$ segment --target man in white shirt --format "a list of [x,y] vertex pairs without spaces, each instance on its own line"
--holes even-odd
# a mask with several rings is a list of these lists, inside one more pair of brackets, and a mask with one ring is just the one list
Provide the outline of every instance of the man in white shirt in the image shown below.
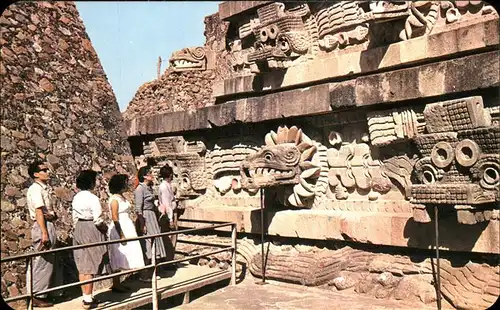
[[[57,219],[52,207],[50,194],[51,190],[47,183],[50,178],[50,173],[48,167],[42,161],[36,161],[29,166],[28,173],[34,182],[29,188],[27,192],[27,204],[30,218],[33,222],[32,234],[33,246],[35,251],[41,251],[55,248],[57,239],[56,230],[53,222]],[[62,273],[59,267],[55,254],[47,254],[34,257],[32,261],[33,288],[33,292],[45,290],[51,287],[62,285],[63,283]],[[53,305],[46,300],[47,294],[39,295],[39,298],[33,298],[33,305],[36,307],[49,307]]]

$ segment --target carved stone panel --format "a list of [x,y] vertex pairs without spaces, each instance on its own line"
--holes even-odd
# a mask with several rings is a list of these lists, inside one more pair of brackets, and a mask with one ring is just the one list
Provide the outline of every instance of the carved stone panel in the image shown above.
[[[240,167],[242,161],[248,156],[256,152],[256,148],[254,147],[242,144],[238,144],[228,149],[224,149],[217,147],[207,155],[207,160],[210,164],[211,168],[211,176],[213,181],[213,185],[220,194],[225,194],[232,190],[235,193],[239,193],[242,188],[241,182]],[[250,193],[255,193],[257,189],[246,188]]]
[[356,188],[362,191],[374,191],[368,196],[370,200],[374,200],[378,198],[378,193],[387,193],[391,188],[391,182],[383,172],[380,161],[372,159],[369,145],[366,143],[353,143],[345,143],[337,149],[332,147],[328,151],[328,164],[330,168],[329,173],[329,184],[334,189],[336,199],[347,199],[348,195],[346,189],[351,189]]
[[500,178],[498,151],[500,147],[499,131],[497,127],[491,127],[491,115],[483,106],[482,97],[471,97],[467,98],[436,103],[427,105],[424,111],[427,133],[414,138],[422,157],[415,165],[415,171],[419,184],[412,185],[412,202],[423,203],[465,205],[475,205],[494,202],[498,201]]
[[365,49],[399,42],[430,34],[437,27],[444,27],[448,24],[474,19],[479,19],[486,15],[498,14],[494,8],[483,1],[316,1],[300,1],[298,2],[274,2],[250,9],[236,18],[230,19],[235,31],[228,33],[227,41],[230,48],[230,58],[236,71],[250,71],[256,73],[269,70],[284,69],[315,57],[320,57],[351,46],[362,45]]
[[376,112],[371,112],[367,114],[367,118],[369,129],[371,144],[377,146],[385,145],[397,141],[412,139],[414,137],[423,132],[425,125],[423,121],[423,115],[415,113],[415,111],[411,109],[395,109],[390,111]]
[[[408,153],[404,155],[389,156],[382,160],[384,174],[404,190],[405,195],[414,205],[414,220],[428,222],[429,218],[425,206],[434,205],[450,205],[459,211],[456,219],[468,225],[487,219],[482,214],[489,211],[499,200],[500,172],[500,132],[497,122],[497,107],[485,108],[481,96],[470,97],[427,104],[421,114],[412,110],[395,110],[371,112],[366,115],[372,144],[389,150],[396,146],[395,142],[404,142],[407,147]],[[416,155],[410,151],[411,141],[416,148]],[[473,222],[467,218],[474,218]]]
[[158,138],[148,144],[144,149],[146,158],[155,163],[154,169],[159,170],[161,166],[167,164],[173,168],[174,172],[174,178],[173,182],[176,189],[176,196],[180,199],[186,199],[196,197],[202,194],[207,186],[207,181],[205,165],[205,156],[206,148],[204,143],[200,141],[187,142],[182,136],[175,136],[173,137],[166,137]]
[[[416,137],[414,141],[422,157],[415,163],[414,171],[418,184],[413,184],[411,188],[411,202],[416,203],[438,205],[442,204],[453,205],[457,210],[457,219],[464,224],[473,224],[477,222],[474,213],[482,213],[484,208],[488,209],[500,200],[500,158],[498,154],[500,150],[500,131],[498,126],[493,126],[490,109],[484,109],[482,97],[470,97],[461,99],[446,101],[427,105],[424,111],[424,115],[426,123],[426,133]],[[470,215],[475,221],[470,221],[466,215]],[[485,220],[485,216],[481,216],[480,221]]]

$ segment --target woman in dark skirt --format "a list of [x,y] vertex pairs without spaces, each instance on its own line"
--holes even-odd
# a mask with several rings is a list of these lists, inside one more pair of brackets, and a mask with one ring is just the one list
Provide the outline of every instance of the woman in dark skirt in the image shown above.
[[[72,216],[74,225],[73,240],[73,245],[80,245],[105,241],[106,239],[107,226],[101,217],[102,213],[101,204],[98,197],[89,191],[95,188],[97,172],[90,170],[83,170],[76,179],[76,185],[79,191],[74,197],[72,203]],[[90,280],[95,275],[106,273],[111,273],[106,245],[102,245],[74,250],[74,258],[79,274],[79,281]],[[99,302],[92,297],[93,287],[93,283],[81,285],[83,296],[83,308],[88,309],[97,306]],[[114,279],[113,288],[115,290],[119,287],[123,289],[119,283],[119,279]]]
[[[154,203],[155,198],[152,187],[153,179],[149,166],[145,166],[140,168],[138,172],[138,179],[140,183],[135,190],[134,194],[135,196],[135,206],[141,228],[139,227],[145,235],[151,235],[160,234],[161,232],[158,222],[157,216],[158,210]],[[155,238],[156,246],[156,256],[160,262],[166,258],[166,250],[162,238]],[[152,244],[150,239],[143,240],[142,244],[145,249],[145,252],[148,263],[151,262],[152,256]],[[151,280],[143,276],[139,280],[149,281]]]

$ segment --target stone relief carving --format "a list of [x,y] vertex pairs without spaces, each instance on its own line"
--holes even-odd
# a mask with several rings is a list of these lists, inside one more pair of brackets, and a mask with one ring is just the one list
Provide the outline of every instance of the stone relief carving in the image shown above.
[[483,1],[440,1],[440,7],[444,14],[447,23],[452,23],[456,22],[465,16],[473,14],[482,14],[480,15],[490,14],[495,12],[494,8]]
[[412,182],[411,177],[414,165],[417,159],[414,155],[410,157],[406,154],[404,155],[400,155],[394,156],[384,160],[382,165],[383,173],[384,174],[393,181],[400,185],[404,192],[406,198],[409,198],[411,194],[411,188]]
[[243,187],[249,189],[280,186],[282,191],[278,198],[283,205],[297,207],[306,207],[311,208],[316,200],[326,191],[328,174],[326,155],[327,148],[319,143],[312,140],[294,125],[290,128],[284,126],[278,128],[277,132],[272,131],[265,136],[265,145],[254,154],[246,158],[241,165],[241,178]]
[[209,151],[203,141],[187,141],[181,136],[158,138],[144,145],[144,154],[137,158],[137,163],[141,163],[141,166],[148,164],[153,165],[153,173],[158,173],[160,168],[167,164],[173,168],[174,172],[173,184],[176,189],[176,198],[181,199],[193,199],[200,198],[199,202],[203,200],[220,199],[225,200],[228,192],[230,200],[239,197],[244,192],[254,195],[259,189],[243,189],[241,185],[240,164],[246,157],[256,152],[257,148],[251,145],[227,140],[223,147],[216,144]]
[[[213,185],[220,194],[225,194],[232,190],[235,193],[240,192],[242,188],[241,183],[240,166],[242,161],[248,156],[256,152],[256,148],[254,147],[242,144],[238,144],[229,149],[223,149],[216,145],[212,151],[207,155],[207,159],[210,163],[212,173]],[[257,189],[252,189],[250,188],[246,190],[252,193],[256,193]]]
[[207,62],[208,58],[207,51],[202,47],[190,47],[188,48],[184,48],[179,51],[173,52],[169,60],[170,67],[175,71],[180,72],[184,71],[205,70],[207,69]]
[[410,39],[431,33],[436,25],[441,25],[488,14],[497,14],[494,8],[481,1],[323,1],[319,2],[274,2],[258,8],[241,17],[247,21],[234,26],[238,29],[227,38],[231,52],[230,59],[236,71],[249,71],[255,73],[268,70],[285,69],[313,57],[358,44],[368,44],[372,46],[389,44]]
[[[297,127],[279,127],[277,132],[272,131],[265,136],[265,145],[254,154],[248,156],[241,164],[241,187],[254,191],[259,188],[275,188],[278,201],[285,206],[329,209],[328,205],[347,200],[354,201],[374,201],[382,197],[389,202],[394,198],[393,190],[413,204],[415,212],[420,212],[429,204],[443,204],[454,205],[457,210],[467,210],[480,211],[500,200],[500,129],[494,125],[490,112],[498,114],[495,108],[484,108],[482,98],[478,96],[429,104],[423,110],[395,109],[386,111],[368,112],[366,116],[369,134],[361,135],[360,139],[351,139],[347,131],[352,131],[349,127],[341,128],[343,133],[331,131],[327,139],[331,146],[327,147],[316,140],[312,140]],[[393,153],[397,144],[401,144],[400,151]],[[387,149],[381,156],[379,149]],[[347,134],[347,139],[343,139],[342,134]],[[226,189],[231,186],[227,180]],[[354,192],[358,193],[351,198]]]
[[[369,142],[368,134],[362,134],[360,138],[351,139],[359,134],[345,133],[345,137],[351,142],[343,141],[342,134],[331,130],[327,140],[332,147],[328,148],[319,142],[311,139],[295,126],[289,128],[284,126],[279,128],[277,132],[272,131],[265,136],[265,145],[258,152],[246,159],[241,166],[242,184],[243,188],[275,188],[277,201],[286,206],[319,209],[339,209],[344,208],[351,210],[350,206],[344,206],[343,201],[353,201],[364,202],[374,201],[382,197],[388,202],[387,207],[396,210],[390,203],[394,198],[400,199],[409,195],[411,183],[410,177],[415,159],[401,156],[392,158],[384,162],[378,158]],[[402,188],[400,192],[391,180],[397,180]],[[373,208],[366,206],[367,210]],[[393,190],[394,194],[388,194]]]
[[489,216],[483,216],[491,210],[491,204],[499,202],[500,170],[500,130],[492,120],[492,114],[496,114],[496,108],[485,108],[481,97],[475,96],[466,98],[428,104],[423,111],[422,116],[415,112],[406,112],[406,117],[395,116],[395,110],[368,114],[368,125],[373,144],[383,147],[398,141],[413,141],[418,151],[417,158],[411,154],[394,156],[383,160],[383,173],[403,188],[406,196],[414,206],[414,217],[416,221],[427,222],[431,219],[425,212],[425,205],[453,205],[457,211],[459,222],[472,224],[478,221],[471,219],[471,212],[477,212],[480,216],[472,215],[473,219],[489,220]]
[[496,127],[491,126],[491,116],[483,106],[482,97],[471,97],[462,99],[447,101],[428,105],[424,111],[426,122],[427,133],[414,138],[422,157],[416,163],[414,168],[419,184],[412,185],[411,201],[415,203],[423,203],[465,205],[474,205],[495,202],[499,200],[500,171],[498,167],[500,163],[498,156],[500,149],[500,130]]
[[259,72],[263,65],[272,69],[288,67],[292,62],[300,56],[306,54],[309,50],[311,45],[310,34],[306,26],[305,21],[310,14],[310,12],[308,4],[302,4],[291,9],[285,11],[285,4],[276,2],[257,9],[257,13],[258,19],[252,19],[249,24],[246,24],[239,28],[240,37],[245,37],[253,33],[255,39],[254,50],[248,54],[247,58],[252,72]]
[[[348,193],[347,189],[352,189],[356,188],[362,191],[369,192],[368,199],[373,200],[379,199],[379,193],[383,194],[388,192],[391,188],[392,184],[381,168],[382,164],[379,160],[373,160],[369,144],[365,142],[358,143],[355,141],[351,143],[342,143],[339,133],[333,132],[330,135],[330,143],[335,147],[328,149],[327,153],[329,170],[329,184],[334,190],[335,194],[335,198],[339,200],[348,198]],[[366,135],[363,140],[368,141]]]
[[423,133],[425,126],[424,118],[422,114],[418,114],[414,111],[410,109],[393,109],[395,110],[380,112],[368,112],[367,117],[371,144],[375,146],[381,146],[398,141],[405,141],[411,139],[420,133]]
[[[296,126],[280,126],[277,131],[270,131],[264,138],[264,147],[255,147],[261,142],[242,143],[240,138],[236,140],[220,140],[221,144],[213,144],[209,151],[202,141],[186,141],[182,136],[158,138],[144,146],[145,159],[155,159],[157,168],[168,162],[174,169],[177,194],[180,199],[195,198],[226,201],[230,204],[242,205],[232,200],[256,195],[259,188],[273,188],[274,197],[284,206],[300,208],[352,210],[348,202],[376,203],[380,199],[384,201],[386,211],[403,212],[412,206],[415,220],[423,222],[430,221],[429,215],[425,213],[427,205],[453,205],[459,215],[459,221],[471,223],[464,214],[482,212],[482,220],[488,220],[491,206],[500,200],[500,130],[498,126],[499,107],[485,108],[480,96],[434,103],[414,109],[401,108],[382,111],[372,111],[363,113],[365,125],[358,114],[349,122],[336,121],[339,116],[332,116],[333,123],[326,120],[313,124],[324,129],[315,133],[313,140]],[[395,202],[406,198],[408,206],[399,208]],[[364,210],[379,210],[368,205],[359,206]]]
[[164,165],[167,164],[173,168],[174,172],[174,178],[173,183],[176,190],[176,195],[178,199],[188,199],[201,195],[207,187],[205,161],[206,145],[201,141],[185,141],[182,136],[175,136],[173,137],[166,137],[158,138],[150,142],[144,148],[144,152],[147,158],[154,162],[154,169],[157,170]]

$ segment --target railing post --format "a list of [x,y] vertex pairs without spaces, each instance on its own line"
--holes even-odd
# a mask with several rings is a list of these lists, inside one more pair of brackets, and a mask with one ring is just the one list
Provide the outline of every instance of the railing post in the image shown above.
[[30,296],[28,302],[28,310],[33,310],[33,282],[32,263],[32,258],[31,256],[26,260],[27,268],[27,292]]
[[232,240],[232,262],[231,279],[231,283],[232,285],[236,285],[236,268],[237,248],[237,227],[236,223],[231,224],[232,232],[231,236]]
[[157,289],[156,268],[157,264],[156,259],[156,246],[155,237],[153,237],[151,241],[152,243],[151,254],[152,264],[154,265],[153,269],[152,278],[152,302],[153,310],[157,310],[159,309],[158,302]]
[[437,306],[438,310],[441,310],[441,294],[440,273],[440,267],[439,246],[439,232],[438,225],[439,227],[438,220],[438,209],[437,205],[434,205],[435,230],[435,237],[436,241],[435,243],[436,255],[437,269],[436,284],[437,302]]

